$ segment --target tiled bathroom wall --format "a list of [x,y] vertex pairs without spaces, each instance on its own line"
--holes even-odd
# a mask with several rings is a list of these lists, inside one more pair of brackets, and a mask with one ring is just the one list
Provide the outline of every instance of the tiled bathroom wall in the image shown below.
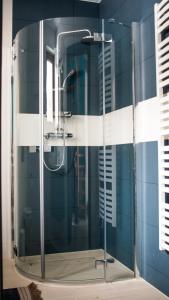
[[136,180],[138,197],[137,202],[138,224],[137,231],[139,244],[138,255],[138,263],[141,274],[145,279],[168,295],[169,293],[168,280],[169,282],[169,275],[168,271],[169,267],[169,253],[159,250],[159,231],[158,224],[159,226],[158,205],[158,163],[157,165],[158,157],[158,146],[156,141],[153,142],[143,143],[137,144],[137,176]]
[[[157,141],[138,143],[136,146],[137,166],[137,174],[136,178],[137,192],[137,219],[138,223],[137,230],[137,239],[138,243],[137,254],[137,261],[140,273],[145,279],[168,295],[169,295],[169,288],[168,284],[169,280],[169,275],[168,271],[169,267],[169,253],[159,251],[159,233],[158,226],[159,222],[158,215],[158,152]],[[113,17],[120,21],[129,23],[132,22],[138,22],[138,30],[136,38],[136,82],[137,102],[146,100],[156,96],[156,77],[155,56],[154,11],[154,4],[161,1],[152,0],[146,1],[148,0],[123,0],[119,1],[106,0],[101,5],[101,16],[108,18]]]
[[137,78],[140,83],[137,87],[138,99],[140,101],[152,98],[156,95],[156,82],[155,59],[155,49],[154,26],[154,4],[161,1],[159,0],[151,0],[149,1],[145,0],[141,1],[137,0],[124,0],[120,1],[116,0],[114,1],[110,0],[106,0],[101,3],[100,9],[100,16],[104,18],[114,18],[118,21],[123,22],[127,24],[131,24],[131,22],[138,22],[139,29],[138,32],[136,50],[136,73]]
[[66,1],[68,0],[59,1],[51,0],[47,1],[43,0],[35,0],[37,1],[31,0],[27,1],[27,0],[21,1],[23,0],[13,0],[13,35],[14,37],[19,30],[28,25],[44,19],[60,17],[95,17],[95,18],[99,17],[99,6],[91,3],[83,2],[72,0]]

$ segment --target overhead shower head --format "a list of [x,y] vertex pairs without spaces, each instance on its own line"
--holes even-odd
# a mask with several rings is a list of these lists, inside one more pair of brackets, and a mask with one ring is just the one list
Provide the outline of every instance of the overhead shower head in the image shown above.
[[102,35],[103,34],[99,33],[94,32],[93,35],[89,35],[82,37],[82,43],[87,44],[99,43],[102,42]]
[[82,38],[81,42],[86,44],[90,44],[94,42],[94,36],[90,35],[92,36],[88,35],[90,36],[86,36],[82,37]]

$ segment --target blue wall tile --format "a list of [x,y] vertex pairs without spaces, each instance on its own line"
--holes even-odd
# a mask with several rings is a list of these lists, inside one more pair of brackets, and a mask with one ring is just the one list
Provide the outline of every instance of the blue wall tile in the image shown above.
[[142,15],[142,1],[130,0],[126,0],[122,6],[113,14],[113,17],[118,18],[116,19],[123,21],[121,22],[129,23],[133,22],[138,21],[141,19]]
[[157,142],[149,142],[145,143],[140,143],[136,145],[136,162],[137,160],[136,174],[137,180],[143,181],[144,182],[158,184],[158,146]]
[[106,18],[115,17],[119,17],[119,21],[120,20],[124,22],[126,21],[131,22],[135,21],[139,22],[142,18],[144,18],[153,13],[154,8],[154,4],[159,2],[162,0],[145,0],[139,1],[141,0],[106,0],[102,2],[100,6],[100,16]]
[[166,276],[162,273],[149,266],[148,265],[146,271],[145,275],[145,279],[153,285],[158,289],[160,290],[168,296],[169,296],[169,277]]
[[138,267],[141,275],[149,282],[158,288],[169,296],[168,279],[169,281],[169,254],[164,251],[159,251],[159,217],[158,194],[158,151],[157,142],[149,142],[147,143],[141,143],[136,146],[137,162],[137,178],[136,182],[137,188],[137,234],[137,257]]
[[143,207],[142,209],[143,203],[142,196],[143,192],[142,185],[143,187],[143,183],[139,180],[136,180],[136,194],[137,192],[136,204],[137,220],[137,222],[142,222],[142,215]]
[[131,50],[132,52],[131,45],[131,36],[132,35],[128,34],[123,37],[123,38],[116,42],[115,48],[116,60],[116,76],[120,75],[120,74],[125,72],[129,70],[131,70],[132,66],[132,61]]
[[[169,254],[168,254],[164,251],[160,251],[159,248],[159,233],[158,226],[153,226],[145,224],[145,264],[147,268],[147,266],[151,266],[152,268],[165,276],[169,277]],[[145,269],[145,274],[146,272],[146,268]]]
[[158,146],[157,142],[148,142],[143,144],[143,181],[149,183],[154,183],[158,184]]
[[143,207],[142,222],[143,222],[149,225],[157,226],[158,222],[158,209],[159,211],[158,202],[158,186],[155,184],[143,183],[142,186],[143,191],[142,196],[142,201],[144,202]]
[[144,100],[152,98],[156,96],[156,71],[155,56],[153,56],[143,61],[142,64],[141,69],[142,67],[142,83],[143,95],[143,99],[141,100]]
[[117,196],[116,194],[117,200],[117,215],[118,213],[124,216],[128,216],[129,219],[131,219],[134,205],[133,202],[133,182],[128,180],[125,180],[117,179],[116,183],[117,185]]
[[142,2],[142,18],[145,18],[150,15],[154,13],[154,6],[156,3],[160,3],[162,1],[160,0],[147,0],[149,1],[145,0],[140,1]]
[[132,173],[133,165],[133,146],[134,145],[130,144],[118,145],[116,147],[116,155],[117,173],[117,178],[130,180],[132,183],[133,179],[133,171]]
[[150,57],[155,55],[155,38],[154,21],[154,14],[153,14],[149,16],[142,22],[141,21],[140,27],[141,25],[141,40],[143,41],[142,46],[142,60],[144,60]]
[[117,256],[117,258],[122,264],[126,265],[129,269],[134,270],[133,254],[132,256],[131,253],[126,251],[126,247],[122,247],[124,248],[119,248]]
[[45,19],[61,17],[79,17],[77,16],[84,17],[95,17],[93,18],[99,17],[99,5],[91,3],[85,3],[74,0],[47,0],[49,1],[41,0],[35,0],[37,1],[32,0],[26,1],[28,0],[14,0],[13,7],[13,36],[15,36],[18,30],[29,24]]
[[143,168],[142,169],[143,163],[143,147],[141,143],[138,144],[137,143],[135,147],[136,151],[136,177],[137,181],[141,181],[142,180],[142,176]]
[[133,256],[134,248],[134,197],[133,174],[133,144],[127,144],[125,145],[117,145],[116,148],[116,205],[117,203],[116,216],[117,220],[116,227],[112,227],[112,225],[107,222],[107,248],[108,252],[122,263],[132,270],[133,270],[134,266],[134,254]]
[[[84,17],[88,17],[86,18],[92,17],[96,18],[99,17],[99,5],[98,5],[94,3],[89,3],[85,2],[75,1],[75,10],[74,14],[75,16]],[[69,14],[70,16],[70,13]]]
[[[131,22],[140,22],[140,33],[138,32],[136,40],[136,61],[137,67],[136,74],[137,72],[136,81],[136,87],[137,101],[145,100],[150,98],[156,96],[155,58],[154,57],[155,50],[154,31],[154,4],[161,1],[151,0],[150,1],[144,0],[127,0],[116,2],[112,1],[103,1],[100,7],[100,14],[103,18],[107,18],[114,17],[119,21],[131,24]],[[121,30],[119,25],[112,25],[117,32]],[[139,53],[140,58],[138,61],[138,54]],[[125,106],[124,102],[121,104]],[[116,30],[116,27],[120,28]],[[140,68],[140,70],[137,69]]]
[[102,2],[100,6],[100,17],[109,18],[111,18],[116,12],[117,11],[122,8],[126,0],[113,0],[115,1],[109,0],[106,0],[102,1]]
[[131,70],[129,70],[125,72],[116,77],[116,109],[118,109],[122,108],[126,106],[132,105],[132,88],[131,90],[132,75]]

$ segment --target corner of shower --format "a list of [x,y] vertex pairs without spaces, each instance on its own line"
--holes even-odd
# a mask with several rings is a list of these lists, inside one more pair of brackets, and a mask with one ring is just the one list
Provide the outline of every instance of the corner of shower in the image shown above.
[[[124,81],[124,75],[127,71],[131,79],[128,83],[128,90],[132,89],[132,64],[128,63],[127,70],[121,70],[120,57],[123,58],[122,46],[131,38],[128,27],[113,21],[88,18],[58,18],[42,21],[24,28],[17,35],[15,41],[15,53],[13,61],[14,82],[13,93],[13,159],[14,211],[14,255],[17,269],[24,275],[36,280],[69,283],[80,283],[123,280],[134,277],[134,222],[133,165],[133,157],[132,141],[126,140],[125,144],[120,141],[114,142],[114,137],[109,134],[115,114],[122,106],[123,96],[119,94],[119,87]],[[129,62],[132,58],[132,52],[130,48],[126,54]],[[132,95],[129,95],[128,106],[132,107]],[[126,118],[133,118],[132,109]],[[121,26],[118,34],[115,26]]]

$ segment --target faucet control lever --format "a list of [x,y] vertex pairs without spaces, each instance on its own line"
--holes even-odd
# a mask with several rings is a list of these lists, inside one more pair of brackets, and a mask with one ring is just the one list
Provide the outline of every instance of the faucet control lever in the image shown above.
[[53,132],[49,132],[45,134],[44,133],[44,138],[47,140],[57,138],[63,138],[61,139],[66,138],[64,139],[69,138],[73,138],[73,134],[71,133],[65,133],[61,130],[59,131],[55,132],[57,133]]
[[69,111],[64,111],[63,113],[62,111],[61,117],[65,117],[68,118],[72,117],[72,113]]

